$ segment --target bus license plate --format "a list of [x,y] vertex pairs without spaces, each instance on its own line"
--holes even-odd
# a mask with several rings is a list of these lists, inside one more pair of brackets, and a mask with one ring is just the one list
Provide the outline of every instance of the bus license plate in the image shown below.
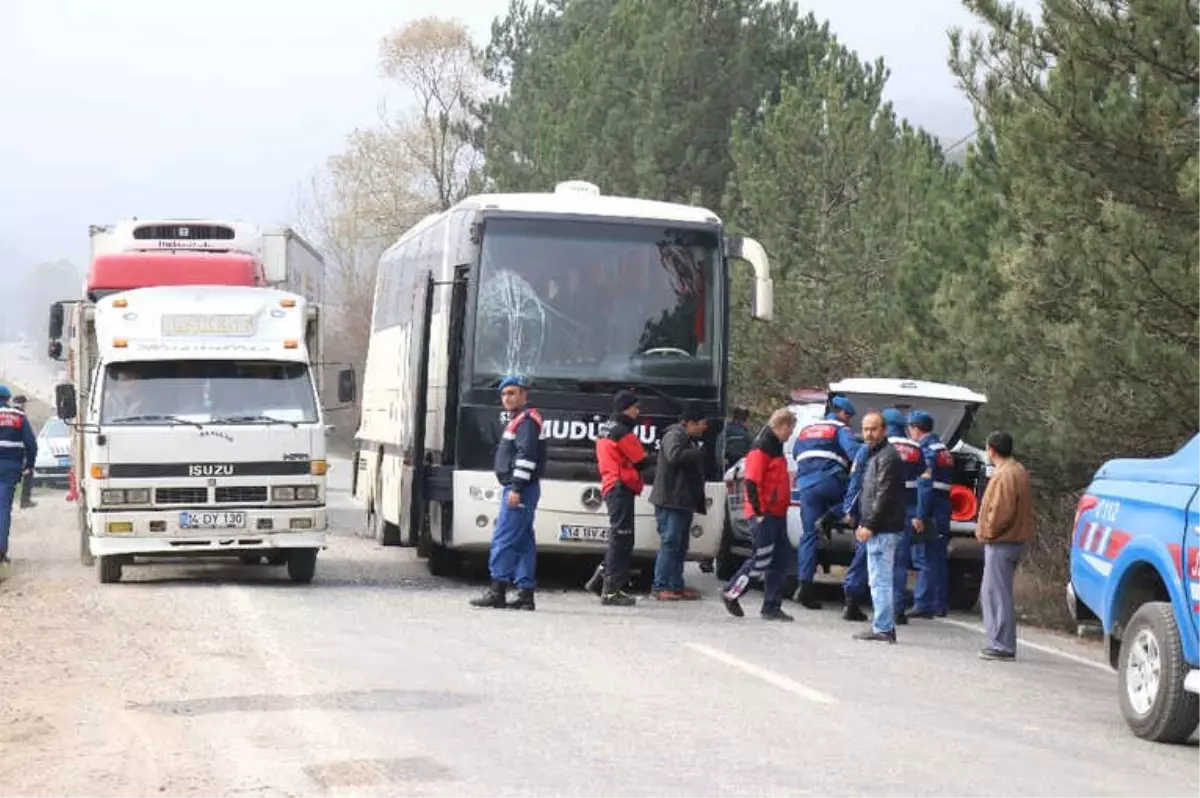
[[246,524],[246,512],[198,512],[182,511],[180,515],[179,525],[183,529],[205,529],[244,528]]
[[562,525],[560,531],[560,540],[568,541],[607,543],[609,535],[609,529],[604,527],[569,525]]

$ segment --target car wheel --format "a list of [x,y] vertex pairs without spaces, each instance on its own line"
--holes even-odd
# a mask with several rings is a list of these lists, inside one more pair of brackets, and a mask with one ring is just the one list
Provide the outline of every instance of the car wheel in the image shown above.
[[1119,696],[1122,713],[1131,730],[1140,738],[1156,742],[1182,743],[1187,741],[1200,722],[1200,696],[1185,690],[1184,681],[1190,668],[1184,659],[1180,634],[1171,604],[1164,602],[1150,602],[1139,608],[1125,629],[1118,658]]

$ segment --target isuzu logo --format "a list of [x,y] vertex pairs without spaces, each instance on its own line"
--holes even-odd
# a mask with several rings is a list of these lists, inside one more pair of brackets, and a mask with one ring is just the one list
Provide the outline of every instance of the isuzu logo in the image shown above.
[[595,487],[589,487],[582,493],[581,500],[584,507],[590,510],[595,510],[599,508],[602,503],[602,496],[600,490]]
[[188,466],[188,476],[195,477],[234,476],[234,464],[192,464]]

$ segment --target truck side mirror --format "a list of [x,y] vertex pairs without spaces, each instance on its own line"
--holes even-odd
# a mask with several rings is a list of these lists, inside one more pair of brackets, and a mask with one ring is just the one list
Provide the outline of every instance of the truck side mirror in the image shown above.
[[72,421],[76,418],[77,412],[77,404],[75,386],[68,383],[56,385],[55,394],[55,399],[56,413],[61,420],[68,422]]
[[63,332],[65,315],[62,302],[56,302],[50,305],[48,338],[52,340],[61,339]]
[[356,401],[356,386],[355,373],[353,368],[339,370],[337,384],[337,398],[339,403],[349,404]]

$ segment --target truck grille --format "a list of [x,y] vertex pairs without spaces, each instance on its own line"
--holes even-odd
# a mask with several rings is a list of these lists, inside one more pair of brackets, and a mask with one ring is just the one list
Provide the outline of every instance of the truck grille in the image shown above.
[[168,487],[168,488],[155,488],[155,504],[208,504],[208,492],[206,487]]
[[215,488],[215,503],[247,503],[266,502],[268,495],[267,486],[225,486]]
[[173,240],[180,239],[195,239],[232,240],[234,236],[234,230],[228,226],[210,225],[195,225],[184,222],[166,225],[162,224],[141,226],[134,229],[133,235],[136,240],[161,239]]

